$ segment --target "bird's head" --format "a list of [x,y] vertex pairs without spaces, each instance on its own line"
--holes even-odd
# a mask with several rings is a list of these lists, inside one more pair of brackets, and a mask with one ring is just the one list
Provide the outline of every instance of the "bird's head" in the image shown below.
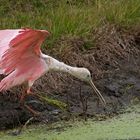
[[91,74],[89,70],[86,68],[79,68],[78,67],[77,72],[75,72],[74,76],[83,81],[89,84],[90,86],[91,84],[92,89],[95,91],[96,95],[97,95],[104,106],[106,105],[106,101],[105,100],[98,89],[97,89],[92,80]]
[[91,79],[91,75],[90,71],[86,68],[77,68],[79,69],[75,69],[75,73],[73,73],[75,77],[76,77],[81,80],[86,82],[90,80]]

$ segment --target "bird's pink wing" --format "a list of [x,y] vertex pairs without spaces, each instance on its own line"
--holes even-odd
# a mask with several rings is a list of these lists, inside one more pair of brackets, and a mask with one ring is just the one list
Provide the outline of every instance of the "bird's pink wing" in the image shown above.
[[[31,56],[36,55],[36,57],[40,55],[40,47],[42,43],[45,39],[48,34],[48,32],[46,31],[37,30],[27,29],[22,29],[24,30],[19,30],[17,35],[11,40],[5,43],[9,45],[4,47],[7,49],[5,50],[4,51],[1,57],[0,64],[0,68],[4,70],[6,75],[12,72],[18,65],[22,65],[21,61],[22,61],[28,57]],[[17,30],[13,30],[13,32],[17,32]]]
[[43,30],[21,29],[23,30],[18,30],[18,34],[17,31],[13,30],[11,31],[17,33],[11,40],[7,39],[8,42],[4,43],[7,44],[8,44],[1,57],[0,63],[0,67],[4,72],[8,76],[1,81],[0,84],[0,91],[21,83],[27,80],[29,80],[29,78],[33,78],[34,79],[39,77],[45,70],[46,66],[44,60],[43,61],[40,57],[41,50],[40,52],[40,47],[42,43],[45,39],[48,34],[48,32]]
[[[0,62],[2,58],[2,56],[4,53],[9,47],[9,42],[19,34],[19,31],[21,31],[21,29],[17,30],[19,29],[15,30],[11,30],[7,29],[8,30],[0,30]],[[0,67],[0,74],[2,70],[1,69]]]
[[18,29],[12,30],[9,29],[5,30],[0,30],[0,59],[5,50],[9,48],[9,43],[12,39],[16,37],[22,29]]

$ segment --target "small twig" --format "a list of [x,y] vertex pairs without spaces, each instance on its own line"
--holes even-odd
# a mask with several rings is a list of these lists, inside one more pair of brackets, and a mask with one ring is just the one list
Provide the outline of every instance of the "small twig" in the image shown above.
[[35,118],[33,117],[32,117],[26,121],[22,128],[22,129],[26,128],[26,127],[30,122],[31,121]]
[[12,132],[12,135],[16,136],[22,134],[20,133],[24,130],[23,129],[27,128],[26,127],[30,122],[31,121],[35,118],[33,117],[32,117],[28,119],[23,126],[22,126],[17,130]]

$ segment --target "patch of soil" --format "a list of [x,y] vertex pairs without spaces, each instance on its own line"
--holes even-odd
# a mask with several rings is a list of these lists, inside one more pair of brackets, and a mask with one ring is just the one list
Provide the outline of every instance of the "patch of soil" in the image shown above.
[[[56,41],[53,48],[51,49],[44,50],[45,53],[50,55],[72,66],[85,67],[91,71],[94,82],[105,98],[107,103],[107,107],[105,108],[100,104],[98,99],[93,92],[90,86],[80,81],[69,75],[62,73],[49,73],[37,81],[32,90],[36,93],[39,92],[44,92],[41,94],[47,94],[48,97],[59,100],[68,104],[67,111],[61,111],[58,107],[41,102],[37,98],[33,97],[27,97],[26,102],[30,105],[36,110],[39,110],[43,114],[34,121],[51,122],[57,121],[63,119],[68,119],[74,116],[81,116],[85,118],[94,116],[94,117],[98,114],[110,115],[118,113],[121,108],[126,106],[130,104],[139,102],[140,98],[140,33],[138,29],[133,30],[117,27],[113,25],[106,25],[103,27],[95,30],[88,35],[84,37],[63,37]],[[0,129],[12,128],[24,122],[32,116],[25,108],[21,108],[19,102],[19,98],[23,90],[21,87],[16,88],[6,91],[2,94],[0,94]]]

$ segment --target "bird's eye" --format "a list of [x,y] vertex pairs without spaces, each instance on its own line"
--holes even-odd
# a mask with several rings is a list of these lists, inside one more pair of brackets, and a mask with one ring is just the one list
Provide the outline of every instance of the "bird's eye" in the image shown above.
[[87,75],[87,78],[91,77],[89,76],[91,75]]

